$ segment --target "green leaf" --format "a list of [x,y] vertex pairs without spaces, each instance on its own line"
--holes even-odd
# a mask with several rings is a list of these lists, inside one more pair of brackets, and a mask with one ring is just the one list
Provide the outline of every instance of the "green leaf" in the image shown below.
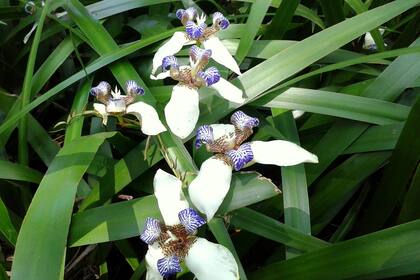
[[418,165],[415,173],[412,178],[412,181],[408,190],[406,193],[402,204],[400,213],[398,219],[398,223],[401,223],[413,220],[419,218],[420,208],[418,201],[417,202],[420,192],[420,168]]
[[254,274],[250,275],[250,279],[268,280],[271,279],[308,279],[378,279],[420,273],[418,264],[420,260],[420,244],[418,241],[418,235],[420,228],[420,221],[417,221],[405,224],[350,240],[332,245],[283,262],[276,262],[256,271]]
[[333,0],[335,1],[327,0],[317,0],[320,4],[326,20],[327,26],[331,26],[340,22],[344,20],[345,18],[343,10],[343,1],[341,0]]
[[254,3],[251,7],[250,11],[244,32],[239,44],[236,54],[236,58],[240,64],[247,55],[252,46],[255,37],[265,17],[267,11],[270,6],[271,0],[261,0]]
[[8,161],[0,160],[0,179],[13,180],[23,181],[26,182],[36,183],[38,184],[41,180],[43,176],[39,171],[35,170],[24,165],[19,164],[10,162]]
[[287,225],[283,224],[278,221],[251,209],[247,208],[241,208],[231,213],[230,222],[237,227],[274,241],[281,243],[304,252],[316,251],[317,250],[328,246],[328,243],[319,239],[303,233],[299,230]]
[[13,247],[14,245],[15,247],[18,234],[17,230],[13,224],[7,208],[2,199],[0,197],[0,217],[1,215],[0,224],[0,232]]
[[58,153],[40,184],[23,221],[17,241],[12,270],[13,277],[17,279],[59,279],[63,278],[67,236],[77,187],[81,179],[94,157],[98,149],[107,137],[111,137],[115,133],[104,133],[81,138],[70,143]]
[[295,109],[321,114],[328,115],[381,125],[404,121],[407,117],[409,112],[409,107],[402,105],[375,99],[317,90],[297,88],[290,88],[270,101],[260,100],[255,103],[261,105],[272,108]]
[[288,29],[289,25],[292,21],[293,16],[299,4],[300,0],[285,0],[287,1],[282,1],[280,5],[277,9],[275,14],[267,28],[264,35],[264,39],[281,39],[284,35]]

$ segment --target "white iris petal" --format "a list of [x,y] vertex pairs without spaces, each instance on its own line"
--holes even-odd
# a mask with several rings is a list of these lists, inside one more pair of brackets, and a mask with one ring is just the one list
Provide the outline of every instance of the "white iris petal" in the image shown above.
[[241,75],[241,73],[239,67],[237,63],[228,50],[223,44],[218,37],[214,36],[211,37],[203,42],[205,49],[211,49],[213,55],[210,57],[220,64],[226,67],[234,72],[239,75]]
[[191,183],[188,189],[191,201],[197,208],[200,212],[205,213],[208,221],[212,219],[214,215],[223,201],[230,187],[232,172],[232,167],[220,160],[213,157],[203,162],[198,175]]
[[164,110],[167,123],[173,133],[177,136],[181,138],[186,138],[194,129],[199,117],[199,98],[197,90],[183,85],[176,85],[173,89],[170,101],[169,101]]
[[178,213],[182,210],[189,208],[188,202],[186,201],[182,191],[182,183],[179,179],[172,175],[160,169],[156,173],[153,184],[154,184],[154,193],[157,199],[159,208],[165,223],[167,226],[171,226],[175,225],[180,224]]
[[132,114],[138,118],[141,123],[141,129],[144,134],[149,135],[156,135],[167,130],[163,124],[162,124],[156,111],[152,106],[143,102],[137,102],[128,106],[126,110],[126,114]]
[[210,86],[211,87],[215,89],[222,97],[232,102],[234,102],[240,104],[244,102],[245,100],[242,96],[242,91],[238,88],[228,81],[222,78],[220,78],[220,80],[216,83]]
[[221,280],[234,280],[239,279],[238,267],[232,253],[225,247],[221,245],[210,242],[203,238],[198,238],[191,247],[185,259],[185,263],[192,273],[200,280],[212,280],[216,279]]
[[101,115],[102,119],[103,126],[107,124],[107,113],[106,106],[104,104],[98,103],[94,103],[93,106],[95,111]]
[[295,165],[306,162],[313,163],[318,163],[318,157],[302,148],[298,145],[289,141],[279,140],[265,142],[261,141],[256,141],[250,142],[254,158],[253,161],[258,163],[265,164],[272,164],[280,166],[290,166]]
[[173,55],[179,52],[182,48],[185,45],[192,42],[190,40],[185,32],[184,32],[179,31],[174,33],[172,37],[164,44],[161,46],[155,54],[153,60],[152,75],[154,75],[157,69],[161,66],[163,58]]
[[146,280],[162,280],[163,278],[160,274],[158,270],[157,265],[158,260],[164,258],[164,255],[161,248],[159,246],[157,242],[156,242],[151,245],[148,246],[148,250],[145,256],[146,266],[147,269]]
[[166,71],[164,72],[157,74],[159,75],[153,76],[155,75],[150,75],[150,79],[155,80],[160,80],[170,77],[170,71]]

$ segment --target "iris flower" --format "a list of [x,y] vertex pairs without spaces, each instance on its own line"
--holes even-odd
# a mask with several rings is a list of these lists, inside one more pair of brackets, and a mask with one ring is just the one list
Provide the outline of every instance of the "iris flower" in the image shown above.
[[91,95],[95,96],[99,103],[94,103],[94,109],[102,118],[104,126],[107,124],[108,116],[120,116],[126,114],[131,114],[137,117],[141,124],[141,129],[144,134],[149,135],[156,135],[167,130],[160,120],[157,113],[153,107],[141,101],[135,102],[136,96],[144,94],[144,89],[131,80],[126,82],[126,89],[127,95],[122,95],[119,89],[115,86],[115,90],[111,90],[110,84],[104,81],[101,82],[90,90]]
[[189,270],[200,280],[209,280],[220,279],[222,280],[239,279],[238,272],[238,267],[234,258],[230,251],[224,246],[207,241],[206,239],[195,236],[197,229],[206,223],[204,219],[193,209],[189,207],[181,189],[182,183],[179,179],[159,169],[154,178],[154,191],[164,223],[154,218],[147,218],[145,224],[144,229],[140,237],[143,241],[149,245],[148,250],[145,257],[147,269],[147,274],[146,279],[151,280],[156,280],[165,278],[175,274],[181,271],[181,262],[184,261]]
[[211,50],[205,50],[193,45],[189,50],[190,62],[189,66],[184,65],[180,66],[177,60],[174,56],[166,56],[161,62],[163,72],[158,74],[156,77],[152,76],[153,79],[163,79],[169,77],[179,82],[174,86],[170,100],[164,110],[167,123],[173,133],[181,138],[185,138],[192,133],[199,118],[199,100],[198,89],[202,87],[209,87],[215,89],[223,98],[236,103],[241,103],[244,101],[241,90],[220,76],[217,68],[213,67],[205,68],[213,54]]
[[253,129],[259,125],[259,119],[248,116],[241,111],[237,111],[231,117],[231,124],[220,124],[204,125],[198,128],[195,145],[197,149],[204,144],[208,151],[215,153],[215,155],[203,162],[198,175],[191,183],[189,187],[189,194],[192,202],[197,208],[201,212],[206,214],[208,221],[213,217],[223,200],[230,187],[230,183],[233,169],[237,171],[254,163],[269,164],[273,164],[279,166],[291,166],[306,162],[313,163],[318,163],[317,156],[307,151],[294,143],[282,140],[245,142],[246,139],[253,134]]
[[175,32],[169,41],[160,47],[154,56],[153,61],[152,75],[154,75],[161,64],[163,58],[173,55],[179,52],[184,45],[198,44],[202,44],[205,49],[210,49],[213,54],[213,59],[220,64],[226,67],[239,75],[241,74],[240,70],[234,58],[230,54],[228,50],[216,35],[219,30],[228,28],[230,22],[219,12],[217,12],[212,15],[212,26],[206,26],[206,15],[198,15],[198,14],[195,8],[191,7],[185,10],[180,8],[175,14],[185,27],[185,32]]

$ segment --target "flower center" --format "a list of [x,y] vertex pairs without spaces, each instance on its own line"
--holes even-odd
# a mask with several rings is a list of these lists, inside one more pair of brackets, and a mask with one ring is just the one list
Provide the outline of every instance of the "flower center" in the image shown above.
[[183,225],[176,225],[174,226],[161,226],[161,233],[158,239],[159,244],[165,256],[166,257],[173,256],[177,256],[180,260],[184,260],[189,250],[194,242],[196,241],[197,237],[187,232]]

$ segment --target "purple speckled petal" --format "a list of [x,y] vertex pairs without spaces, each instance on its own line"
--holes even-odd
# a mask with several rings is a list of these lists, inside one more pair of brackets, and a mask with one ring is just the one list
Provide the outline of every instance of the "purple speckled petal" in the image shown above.
[[255,127],[259,125],[259,121],[258,118],[251,117],[247,115],[241,111],[236,111],[231,117],[231,123],[240,129],[247,128],[251,128]]
[[195,210],[191,208],[187,208],[179,212],[178,216],[181,223],[184,226],[188,233],[192,234],[193,233],[200,227],[206,223],[206,222]]
[[130,80],[126,82],[126,87],[127,93],[134,95],[144,95],[144,89],[138,85],[135,81],[131,80]]
[[145,225],[143,231],[140,236],[141,240],[150,245],[151,244],[155,242],[159,237],[161,232],[160,221],[154,218],[152,218],[148,217],[147,219],[146,217]]
[[248,143],[244,143],[236,150],[232,150],[226,153],[226,154],[231,160],[233,164],[235,170],[238,171],[243,168],[246,164],[252,161],[254,157],[252,152],[251,145]]
[[96,97],[100,95],[105,95],[109,94],[111,90],[111,86],[108,82],[102,81],[95,87],[94,87],[90,90],[90,94]]
[[198,47],[195,45],[194,45],[190,48],[189,53],[190,57],[192,58],[193,62],[196,62],[200,60],[207,60],[211,57],[212,51],[209,49],[202,49]]
[[213,17],[213,24],[218,24],[218,25],[221,29],[225,29],[229,27],[230,23],[229,21],[223,14],[219,12],[215,12],[212,17]]
[[198,25],[192,21],[188,21],[185,26],[186,26],[186,32],[189,36],[189,37],[193,39],[197,39],[201,37],[204,33],[205,28],[207,27],[205,23],[200,23],[202,24]]
[[214,139],[213,131],[211,127],[208,125],[202,125],[204,126],[200,126],[197,130],[195,144],[195,146],[197,149],[201,147],[202,144],[206,144],[211,143]]
[[170,256],[158,260],[157,263],[158,270],[162,277],[168,277],[182,271],[181,269],[180,262],[179,258],[176,256]]
[[164,71],[168,71],[172,67],[176,68],[179,67],[177,60],[178,59],[174,56],[167,56],[163,58],[162,63],[162,67]]
[[205,71],[199,71],[197,74],[199,77],[206,81],[206,85],[209,86],[210,86],[216,83],[220,80],[221,77],[219,72],[216,67],[210,67]]

